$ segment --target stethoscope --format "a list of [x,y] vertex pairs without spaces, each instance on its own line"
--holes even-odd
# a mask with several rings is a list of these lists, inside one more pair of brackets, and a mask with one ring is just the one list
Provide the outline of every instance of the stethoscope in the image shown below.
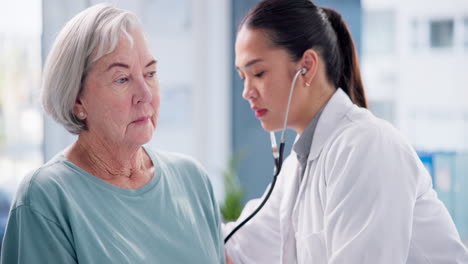
[[282,167],[283,163],[283,155],[285,143],[285,132],[287,127],[287,123],[293,91],[296,83],[296,81],[300,74],[304,74],[308,71],[306,68],[302,68],[297,71],[292,81],[285,115],[280,141],[279,150],[276,142],[276,137],[274,131],[270,132],[270,137],[275,167],[273,179],[269,190],[267,194],[259,206],[246,218],[240,223],[228,234],[224,240],[225,245],[231,237],[235,233],[243,226],[255,216],[262,208],[265,204],[269,198],[273,190]]

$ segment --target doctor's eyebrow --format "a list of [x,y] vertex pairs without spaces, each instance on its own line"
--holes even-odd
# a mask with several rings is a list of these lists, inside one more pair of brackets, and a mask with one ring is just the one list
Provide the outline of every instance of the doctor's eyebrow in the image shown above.
[[[264,60],[262,59],[254,59],[250,61],[245,64],[244,67],[247,68],[251,67],[252,65],[258,62],[260,62]],[[237,65],[236,68],[237,70],[241,70],[240,69]]]

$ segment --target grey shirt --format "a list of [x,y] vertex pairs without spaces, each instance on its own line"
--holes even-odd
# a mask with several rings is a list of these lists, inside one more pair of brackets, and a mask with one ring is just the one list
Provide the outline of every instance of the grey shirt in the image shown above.
[[326,105],[326,103],[319,111],[312,120],[303,132],[299,137],[299,138],[295,143],[292,149],[296,152],[298,161],[299,162],[301,179],[303,178],[304,173],[308,157],[313,139],[313,137],[317,124],[322,113]]

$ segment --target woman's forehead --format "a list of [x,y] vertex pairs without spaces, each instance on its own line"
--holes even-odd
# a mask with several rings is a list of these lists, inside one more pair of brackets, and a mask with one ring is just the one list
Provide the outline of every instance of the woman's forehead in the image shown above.
[[110,53],[102,57],[96,62],[96,66],[101,67],[107,67],[112,64],[118,63],[122,63],[130,65],[135,63],[141,61],[141,64],[154,60],[154,57],[151,52],[145,38],[141,34],[134,32],[131,33],[132,41],[124,34],[120,37],[118,42],[114,50]]

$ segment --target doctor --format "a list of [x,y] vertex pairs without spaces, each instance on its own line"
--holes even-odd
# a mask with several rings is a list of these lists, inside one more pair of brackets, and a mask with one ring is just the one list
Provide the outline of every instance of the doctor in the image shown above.
[[[293,94],[287,126],[297,132],[298,136],[290,156],[286,159],[276,187],[264,208],[226,243],[227,251],[234,263],[337,264],[458,263],[468,263],[468,254],[460,239],[450,215],[432,188],[431,179],[412,147],[389,123],[375,117],[368,110],[354,45],[347,27],[338,13],[330,9],[319,8],[308,0],[264,0],[250,10],[241,23],[235,46],[237,71],[244,82],[243,97],[247,100],[265,130],[274,131],[282,128],[292,79],[300,70]],[[248,203],[239,219],[242,220],[256,208],[260,201],[254,200]],[[237,223],[229,223],[223,227],[225,236]]]

